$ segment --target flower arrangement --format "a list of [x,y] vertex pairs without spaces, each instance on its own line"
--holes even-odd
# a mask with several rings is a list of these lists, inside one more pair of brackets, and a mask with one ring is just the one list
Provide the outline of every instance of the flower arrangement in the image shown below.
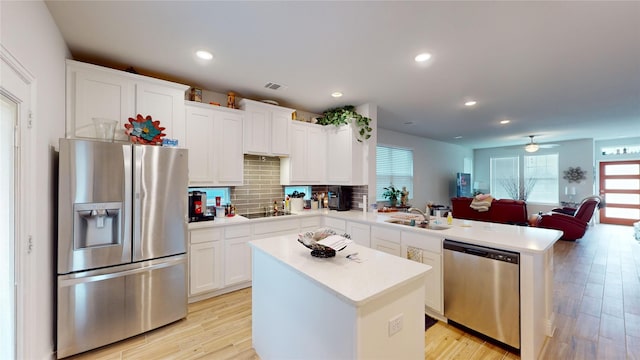
[[563,179],[568,180],[569,183],[575,182],[579,184],[581,180],[585,180],[586,178],[586,171],[583,170],[579,167],[570,167],[562,173],[564,173]]
[[162,137],[167,135],[161,132],[166,129],[160,126],[160,121],[154,121],[150,115],[144,117],[139,113],[136,118],[129,118],[129,123],[123,125],[126,129],[125,133],[128,135],[133,143],[156,145],[162,143]]

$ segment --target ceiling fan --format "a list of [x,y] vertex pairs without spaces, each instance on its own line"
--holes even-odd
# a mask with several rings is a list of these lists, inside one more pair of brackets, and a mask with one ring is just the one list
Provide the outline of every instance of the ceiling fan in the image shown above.
[[534,141],[534,136],[536,135],[529,135],[530,141],[529,143],[524,146],[524,151],[532,153],[537,151],[541,148],[551,148],[559,146],[558,144],[539,144],[535,142]]

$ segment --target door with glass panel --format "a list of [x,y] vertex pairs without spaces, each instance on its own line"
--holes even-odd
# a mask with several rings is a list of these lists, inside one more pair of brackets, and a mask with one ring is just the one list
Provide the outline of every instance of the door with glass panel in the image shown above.
[[600,211],[600,222],[603,223],[625,225],[631,225],[635,222],[640,221],[640,160],[632,161],[600,162],[600,196],[604,199],[605,205]]

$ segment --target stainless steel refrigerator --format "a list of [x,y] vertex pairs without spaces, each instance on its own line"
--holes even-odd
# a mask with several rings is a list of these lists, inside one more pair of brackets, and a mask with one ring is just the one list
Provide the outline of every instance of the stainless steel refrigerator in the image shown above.
[[184,318],[187,311],[187,257],[186,253],[188,168],[187,150],[175,148],[73,139],[60,139],[57,267],[57,357],[62,358],[124,339]]

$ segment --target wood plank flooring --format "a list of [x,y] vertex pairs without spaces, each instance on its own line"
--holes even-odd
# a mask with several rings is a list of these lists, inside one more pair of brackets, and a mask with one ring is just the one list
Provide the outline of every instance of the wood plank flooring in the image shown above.
[[[631,227],[598,224],[590,228],[584,238],[574,242],[559,241],[554,247],[554,302],[557,328],[553,337],[548,339],[540,359],[640,359],[640,244],[633,239]],[[68,358],[73,360],[162,359],[259,359],[251,345],[251,289],[248,288],[189,305],[187,318],[156,330],[98,349]],[[513,354],[439,321],[425,332],[425,359],[520,359]]]

